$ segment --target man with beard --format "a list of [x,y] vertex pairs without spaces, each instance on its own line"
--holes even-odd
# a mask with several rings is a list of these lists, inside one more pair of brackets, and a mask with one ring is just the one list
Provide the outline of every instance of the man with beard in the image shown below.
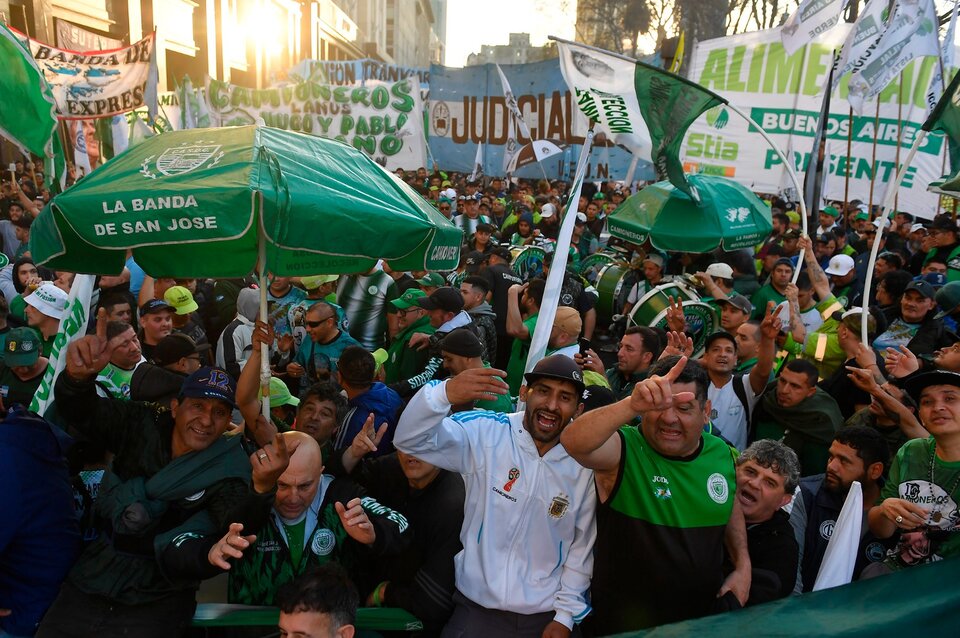
[[[612,405],[583,413],[562,436],[563,446],[578,462],[594,470],[598,501],[597,543],[591,593],[594,609],[593,630],[598,636],[619,633],[707,615],[748,602],[751,578],[745,525],[736,492],[734,460],[731,448],[718,437],[704,432],[711,406],[707,397],[709,378],[701,366],[682,357],[668,357],[656,362],[647,378],[637,384],[630,396]],[[735,568],[727,577],[724,572],[724,545]],[[641,416],[640,428],[622,427]],[[642,576],[628,566],[642,566]]]
[[789,258],[784,257],[777,260],[770,277],[770,281],[759,289],[750,299],[753,306],[752,319],[762,320],[769,301],[779,304],[786,300],[786,292],[788,284],[790,284],[795,267],[793,263]]
[[542,359],[526,377],[520,396],[527,402],[525,412],[507,415],[472,411],[450,414],[451,407],[508,392],[503,370],[481,368],[469,369],[448,380],[426,386],[415,395],[401,417],[393,442],[400,451],[464,477],[468,503],[461,538],[470,539],[457,559],[455,609],[445,631],[463,638],[497,637],[565,638],[591,610],[586,598],[592,568],[596,497],[591,472],[577,464],[559,443],[561,432],[582,410],[583,381],[580,369],[568,356],[556,355]]
[[863,491],[863,523],[859,548],[853,576],[857,580],[865,567],[884,558],[886,548],[870,531],[867,525],[867,513],[880,495],[883,474],[889,459],[889,450],[885,440],[876,430],[862,426],[850,426],[842,429],[836,434],[831,445],[825,473],[805,478],[800,481],[800,495],[795,500],[790,517],[801,553],[800,567],[795,592],[812,592],[829,541],[852,483],[858,480]]

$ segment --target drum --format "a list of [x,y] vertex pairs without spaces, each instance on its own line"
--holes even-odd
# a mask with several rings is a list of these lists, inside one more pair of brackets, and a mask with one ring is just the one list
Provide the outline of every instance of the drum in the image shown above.
[[525,282],[543,273],[545,253],[542,247],[534,246],[512,246],[510,250],[512,257],[511,262],[511,266],[520,278]]
[[680,298],[684,313],[688,333],[693,337],[695,358],[704,352],[706,338],[719,329],[719,319],[713,308],[708,304],[701,301],[695,292],[682,283],[672,282],[655,288],[642,297],[632,309],[629,324],[656,327],[667,330],[666,316],[669,305],[669,297]]
[[598,271],[595,284],[598,295],[596,307],[598,318],[598,325],[605,325],[611,321],[614,315],[622,313],[625,302],[631,288],[640,279],[640,274],[636,271],[629,268],[628,263],[618,262],[602,266]]
[[604,267],[616,263],[627,263],[620,255],[613,251],[602,250],[589,255],[581,259],[578,272],[583,277],[595,285],[599,277],[599,271]]

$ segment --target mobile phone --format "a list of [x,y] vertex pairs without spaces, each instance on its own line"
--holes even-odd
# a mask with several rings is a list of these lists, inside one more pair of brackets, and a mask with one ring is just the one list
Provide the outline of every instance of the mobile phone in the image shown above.
[[579,352],[582,356],[587,357],[587,352],[591,347],[591,340],[581,337],[578,340],[579,348]]

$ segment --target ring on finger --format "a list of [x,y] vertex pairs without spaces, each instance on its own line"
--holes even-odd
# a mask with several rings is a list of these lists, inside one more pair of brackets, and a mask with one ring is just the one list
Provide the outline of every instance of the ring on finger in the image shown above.
[[899,515],[898,515],[895,520],[896,524],[900,525],[903,521],[903,516]]
[[258,458],[261,462],[269,456],[265,453],[260,453],[258,456]]

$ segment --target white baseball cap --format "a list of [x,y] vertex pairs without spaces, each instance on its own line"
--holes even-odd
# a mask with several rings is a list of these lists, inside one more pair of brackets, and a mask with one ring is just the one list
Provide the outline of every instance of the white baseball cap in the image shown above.
[[709,276],[717,278],[729,279],[733,278],[733,268],[727,264],[718,262],[709,265],[705,272]]
[[923,224],[921,223],[915,223],[911,226],[910,230],[910,234],[921,230],[925,231],[927,230]]
[[541,218],[547,218],[552,217],[556,212],[556,206],[550,203],[547,203],[542,206],[540,213]]
[[58,319],[62,319],[67,303],[68,299],[67,293],[62,290],[50,282],[45,282],[32,293],[25,298],[24,302],[33,307],[44,315]]
[[824,272],[829,275],[844,276],[848,274],[855,266],[853,258],[845,254],[839,254],[831,258],[827,267]]
[[884,228],[888,228],[891,223],[889,218],[881,218],[877,217],[879,218],[874,219],[872,223],[877,229],[880,229],[882,224]]

